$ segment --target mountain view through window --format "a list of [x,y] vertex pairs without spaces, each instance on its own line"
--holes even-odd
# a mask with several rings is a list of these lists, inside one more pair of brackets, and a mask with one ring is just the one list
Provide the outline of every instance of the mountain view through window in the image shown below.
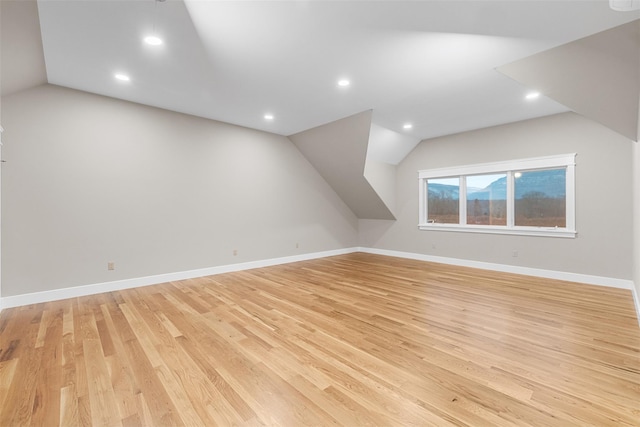
[[[555,169],[514,172],[514,225],[533,227],[566,227],[566,170],[562,169]],[[507,225],[507,173],[494,174],[464,176],[466,187],[466,225]],[[427,180],[428,221],[432,223],[459,223],[460,178],[437,178]]]

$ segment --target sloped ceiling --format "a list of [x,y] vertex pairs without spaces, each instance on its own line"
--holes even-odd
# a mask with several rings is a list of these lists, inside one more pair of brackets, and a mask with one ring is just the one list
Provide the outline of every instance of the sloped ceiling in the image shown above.
[[395,219],[393,213],[378,194],[364,175],[371,124],[372,112],[366,111],[361,113],[323,125],[314,128],[300,133],[289,136],[292,141],[353,212],[358,218],[375,219]]
[[[496,67],[639,18],[639,12],[620,13],[610,10],[607,1],[474,0],[382,1],[297,1],[133,0],[38,0],[49,83],[286,135],[297,133],[371,109],[375,124],[422,139],[567,111],[564,106],[544,96],[531,103],[522,99],[529,89],[495,71]],[[152,30],[166,41],[161,47],[148,47],[141,39]],[[129,73],[131,80],[126,85],[113,79],[115,72]],[[335,84],[344,77],[352,81],[348,89]],[[407,121],[414,125],[410,130],[402,127]],[[275,119],[264,120],[265,113],[271,113]]]
[[640,88],[640,20],[628,23],[500,67],[499,71],[523,84],[537,89],[547,96],[570,108],[580,114],[602,124],[634,141],[638,141],[638,127]]

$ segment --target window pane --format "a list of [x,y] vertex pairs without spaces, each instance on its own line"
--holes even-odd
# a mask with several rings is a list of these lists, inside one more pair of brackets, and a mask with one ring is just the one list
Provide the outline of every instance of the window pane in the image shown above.
[[427,207],[428,217],[428,222],[433,223],[459,223],[459,178],[440,178],[436,179],[428,179],[427,183],[428,203]]
[[515,226],[554,227],[566,227],[566,169],[561,169],[515,172]]
[[506,174],[477,175],[466,177],[467,195],[467,225],[497,225],[506,226],[507,222],[506,217],[506,197],[507,181]]

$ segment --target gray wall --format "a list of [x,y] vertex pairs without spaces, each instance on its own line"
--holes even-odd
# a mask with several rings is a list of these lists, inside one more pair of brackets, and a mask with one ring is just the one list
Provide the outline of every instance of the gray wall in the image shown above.
[[[1,44],[2,40],[2,14],[1,12],[2,8],[0,5],[0,125],[2,122],[1,107],[2,101],[1,103],[2,93],[1,89],[2,83],[2,49]],[[1,272],[2,268],[1,267],[1,261],[0,263],[0,300],[2,297],[2,293]],[[0,143],[0,160],[2,157],[2,146]],[[1,177],[0,178],[0,197],[1,195]],[[0,259],[1,257],[1,243],[0,245]],[[1,213],[0,215],[0,225],[1,223]],[[1,231],[0,233],[0,243],[1,241]],[[2,308],[0,304],[0,312]],[[1,170],[1,163],[0,168]],[[1,176],[1,172],[0,175]]]
[[[333,249],[360,246],[633,280],[640,285],[640,270],[632,255],[640,246],[640,225],[633,215],[633,182],[640,189],[640,174],[633,175],[631,166],[640,164],[640,151],[630,141],[594,122],[570,113],[424,141],[397,167],[396,207],[399,221],[358,220],[287,138],[216,122],[52,86],[46,85],[2,98],[2,122],[6,129],[2,175],[2,296],[6,296]],[[421,169],[567,153],[577,151],[577,239],[571,239],[418,231],[417,171]],[[109,260],[116,263],[116,271],[106,271]],[[640,201],[635,197],[636,212],[640,211]],[[511,256],[514,249],[520,253],[516,259]]]
[[635,286],[636,307],[638,317],[640,322],[640,143],[636,142],[632,142],[633,148],[633,154],[632,158],[633,164],[633,204],[634,202],[633,213],[634,222],[633,231],[633,243],[634,247],[633,258],[633,279]]
[[6,95],[39,85],[47,82],[47,78],[38,10],[37,0],[1,0],[0,5],[1,13],[0,49],[5,60],[1,64],[2,79],[0,81],[0,95]]
[[[633,225],[632,204],[632,142],[601,125],[573,113],[566,113],[553,116],[423,141],[398,165],[396,198],[398,222],[386,221],[360,220],[359,242],[361,246],[477,261],[632,280]],[[419,231],[418,226],[418,170],[567,153],[576,152],[576,223],[578,236],[574,239],[429,231]],[[512,256],[513,251],[518,251],[518,258]]]
[[[4,157],[9,161],[2,168],[2,280],[4,297],[41,291],[299,254],[357,246],[357,218],[287,138],[271,134],[48,85],[2,97],[2,110],[5,133]],[[115,262],[115,271],[106,271],[109,261]]]

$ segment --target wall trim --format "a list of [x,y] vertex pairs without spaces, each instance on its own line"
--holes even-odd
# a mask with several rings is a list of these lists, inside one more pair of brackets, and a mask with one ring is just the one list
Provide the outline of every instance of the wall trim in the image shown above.
[[152,285],[169,282],[252,269],[290,263],[357,252],[360,248],[354,247],[297,255],[218,266],[200,269],[135,278],[59,289],[4,297],[0,298],[0,309],[22,306],[90,295]]
[[631,288],[633,296],[636,312],[638,319],[638,323],[640,326],[640,296],[635,286]]
[[613,278],[575,273],[541,269],[500,264],[453,258],[390,250],[371,248],[359,248],[361,252],[389,256],[460,266],[510,273],[532,276],[574,282],[618,288],[632,290],[634,286],[631,280]]
[[352,253],[359,252],[431,262],[540,277],[631,290],[639,323],[640,325],[640,298],[632,280],[629,280],[549,270],[476,261],[383,249],[360,247],[347,248],[332,250],[261,260],[212,267],[179,272],[156,275],[66,288],[4,297],[0,297],[0,309],[22,306],[115,291],[207,276],[284,264]]

